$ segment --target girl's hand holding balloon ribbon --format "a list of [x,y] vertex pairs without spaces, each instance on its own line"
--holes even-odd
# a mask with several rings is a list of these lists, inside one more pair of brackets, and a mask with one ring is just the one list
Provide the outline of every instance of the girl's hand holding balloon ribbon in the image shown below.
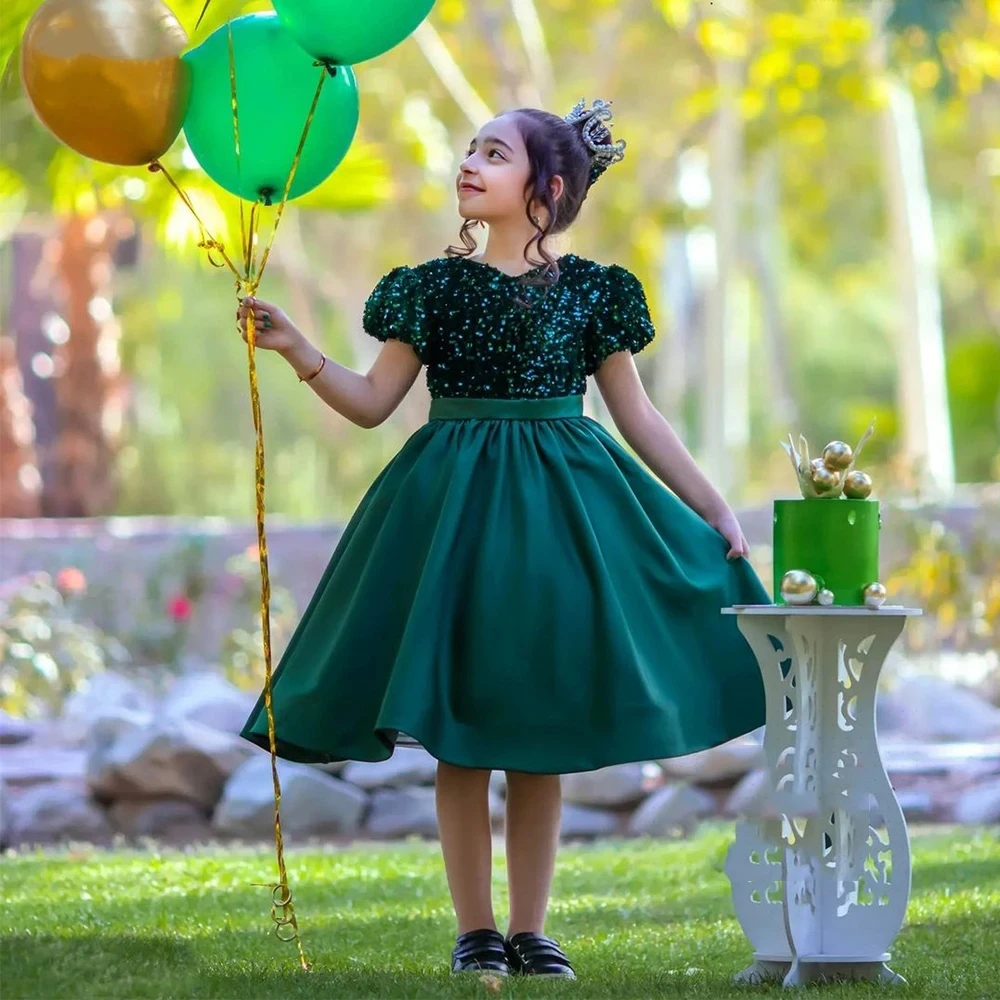
[[300,382],[313,380],[324,367],[327,359],[324,353],[313,345],[309,341],[281,308],[254,296],[248,296],[242,299],[236,315],[244,343],[249,341],[248,327],[249,317],[253,313],[255,347],[274,351],[280,354],[296,372]]
[[286,356],[294,352],[306,344],[306,338],[283,310],[276,305],[253,296],[242,298],[236,317],[244,342],[248,340],[247,326],[249,313],[253,311],[254,321],[255,346],[262,349],[275,351]]

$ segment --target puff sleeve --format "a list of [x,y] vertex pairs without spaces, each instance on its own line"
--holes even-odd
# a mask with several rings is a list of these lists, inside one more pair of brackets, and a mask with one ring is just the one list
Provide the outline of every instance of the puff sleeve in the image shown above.
[[588,376],[594,374],[609,354],[624,350],[637,354],[654,339],[655,333],[643,287],[638,278],[628,270],[618,265],[611,265],[606,268],[601,294],[587,328],[584,349],[585,371]]
[[365,303],[363,314],[363,328],[365,332],[383,342],[389,339],[395,339],[411,345],[422,362],[427,363],[429,351],[429,333],[424,295],[419,276],[411,267],[398,266],[382,277]]

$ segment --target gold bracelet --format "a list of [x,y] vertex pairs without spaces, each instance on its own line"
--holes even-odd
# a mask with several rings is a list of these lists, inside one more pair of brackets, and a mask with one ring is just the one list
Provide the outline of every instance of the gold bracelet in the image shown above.
[[304,377],[302,376],[298,376],[300,382],[308,382],[315,378],[323,368],[327,359],[325,354],[323,354],[322,359],[317,368],[309,375]]

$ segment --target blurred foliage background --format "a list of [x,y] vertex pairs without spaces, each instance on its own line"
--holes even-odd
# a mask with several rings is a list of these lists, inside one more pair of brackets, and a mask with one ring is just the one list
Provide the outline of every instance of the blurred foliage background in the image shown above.
[[[880,495],[910,494],[931,483],[946,495],[997,478],[1000,429],[1000,0],[439,0],[426,24],[392,52],[357,68],[362,120],[351,154],[326,183],[288,210],[262,294],[279,302],[339,362],[364,371],[379,348],[359,327],[364,298],[391,266],[437,256],[458,234],[453,182],[462,151],[485,119],[506,108],[536,104],[565,114],[580,97],[614,100],[616,135],[629,143],[627,158],[596,185],[571,236],[575,253],[632,268],[645,283],[660,336],[637,360],[649,393],[735,503],[756,504],[796,488],[777,440],[800,430],[819,446],[833,437],[854,442],[874,415],[879,423],[868,456]],[[234,327],[235,296],[228,275],[205,262],[189,214],[160,176],[93,164],[62,147],[36,123],[21,92],[16,45],[37,2],[7,0],[0,15],[2,130],[0,137],[0,385],[0,496],[6,516],[211,515],[247,520],[253,513],[253,441],[244,346]],[[423,379],[390,422],[368,434],[323,406],[278,357],[259,357],[268,464],[268,509],[294,520],[344,519],[400,443],[427,417]],[[165,159],[215,234],[233,243],[236,203],[201,174],[181,138]],[[215,0],[198,32],[193,31],[203,0],[173,0],[172,7],[196,43],[230,17],[268,5]],[[896,224],[926,211],[933,227],[932,246]]]

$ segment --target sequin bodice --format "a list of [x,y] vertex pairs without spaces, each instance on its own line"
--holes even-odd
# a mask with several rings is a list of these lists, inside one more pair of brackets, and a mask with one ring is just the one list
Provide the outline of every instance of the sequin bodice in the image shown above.
[[[585,393],[587,380],[609,354],[620,350],[641,351],[655,336],[641,282],[632,273],[617,265],[604,265],[568,253],[559,259],[560,279],[549,289],[528,285],[490,265],[457,257],[437,257],[415,267],[397,266],[380,280],[364,307],[364,330],[379,340],[397,339],[410,344],[427,368],[427,384],[432,397],[540,398]],[[526,310],[515,301],[518,297],[532,307]]]

